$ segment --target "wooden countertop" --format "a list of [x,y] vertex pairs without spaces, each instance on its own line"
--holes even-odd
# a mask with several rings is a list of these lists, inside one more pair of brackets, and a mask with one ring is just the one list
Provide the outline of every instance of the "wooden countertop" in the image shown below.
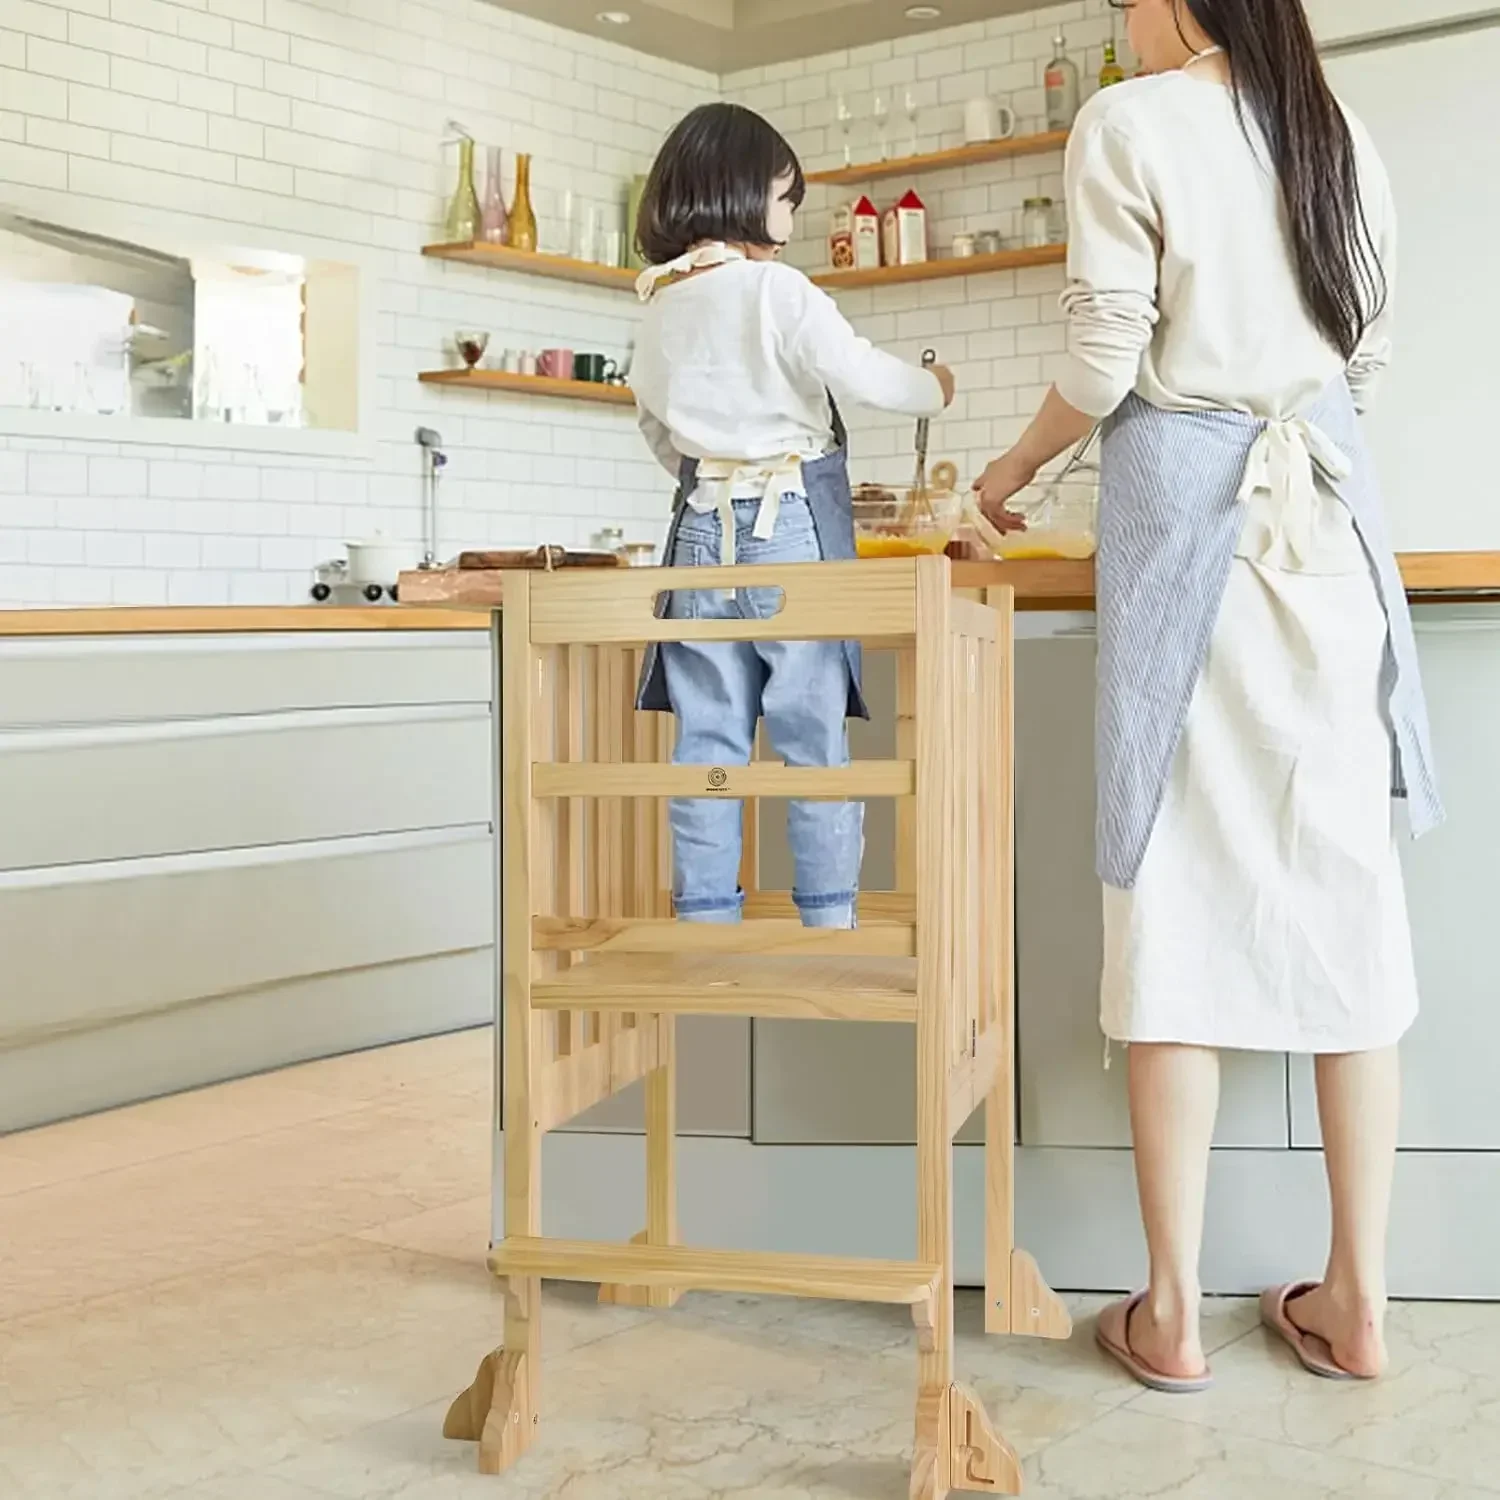
[[409,606],[345,607],[331,605],[273,607],[175,607],[0,610],[0,637],[97,636],[178,634],[244,634],[252,633],[486,630],[490,624],[489,611]]
[[[1016,587],[1018,607],[1031,611],[1090,610],[1094,607],[1094,564],[1090,561],[1032,560],[1010,563],[955,563],[954,582],[966,588],[1012,584]],[[1444,553],[1405,553],[1398,559],[1410,597],[1416,604],[1500,600],[1500,552]],[[442,570],[402,574],[401,593],[410,603],[454,607],[493,608],[500,604],[502,573],[483,570]]]
[[[966,587],[985,587],[1010,583],[1016,587],[1018,608],[1030,610],[1091,610],[1094,606],[1094,562],[1037,560],[1012,563],[955,563],[954,584]],[[1500,602],[1500,552],[1430,553],[1400,553],[1397,560],[1412,604],[1435,604],[1461,602]]]
[[[395,631],[474,631],[488,629],[490,610],[500,605],[501,577],[499,572],[445,570],[403,575],[402,590],[410,602],[399,606],[349,607],[322,605],[267,607],[179,607],[0,610],[0,637],[90,636]],[[1094,602],[1093,562],[1031,560],[1012,563],[955,563],[954,583],[971,588],[1013,584],[1020,608],[1033,611],[1092,610]],[[1500,602],[1500,552],[1406,553],[1397,559],[1413,603]]]

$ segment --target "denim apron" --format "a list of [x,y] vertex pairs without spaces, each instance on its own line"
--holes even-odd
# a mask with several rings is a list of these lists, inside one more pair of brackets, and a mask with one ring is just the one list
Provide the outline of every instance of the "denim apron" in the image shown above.
[[1437,827],[1443,817],[1408,600],[1386,531],[1377,480],[1347,382],[1341,377],[1303,414],[1273,422],[1228,409],[1166,411],[1132,394],[1104,426],[1097,561],[1098,660],[1096,746],[1098,875],[1109,886],[1133,889],[1164,797],[1172,764],[1222,604],[1251,491],[1294,494],[1321,480],[1347,508],[1363,548],[1388,624],[1382,692],[1392,743],[1392,794],[1407,801],[1414,837]]
[[[852,512],[852,496],[847,463],[847,432],[836,403],[830,394],[830,408],[836,451],[819,458],[803,461],[802,469],[806,499],[823,561],[847,561],[857,557]],[[672,712],[659,645],[653,643],[647,647],[637,697],[637,708],[648,711]],[[680,469],[672,522],[664,545],[662,566],[670,565],[687,508],[687,499],[696,489],[698,461],[684,457]],[[861,690],[862,651],[858,642],[843,642],[849,670],[848,717],[870,718]],[[665,593],[656,601],[656,617],[665,618],[671,597]]]

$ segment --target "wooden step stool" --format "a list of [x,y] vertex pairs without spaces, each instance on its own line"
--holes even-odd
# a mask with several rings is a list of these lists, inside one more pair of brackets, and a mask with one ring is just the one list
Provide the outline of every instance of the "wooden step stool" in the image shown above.
[[[1014,1035],[1012,917],[1012,590],[994,589],[987,603],[954,595],[944,557],[843,564],[506,576],[500,630],[500,891],[505,1235],[488,1260],[507,1286],[504,1340],[449,1412],[446,1435],[480,1440],[480,1471],[498,1474],[530,1447],[538,1425],[541,1278],[601,1283],[601,1300],[667,1308],[690,1288],[891,1303],[911,1307],[920,1353],[912,1500],[940,1500],[953,1489],[1018,1494],[1020,1464],[953,1369],[952,1138],[976,1107],[986,1106],[986,1330],[1066,1338],[1070,1320],[1028,1255],[1013,1246]],[[917,1259],[910,1262],[693,1249],[678,1244],[675,1204],[674,1017],[680,1013],[880,1021],[917,1027]],[[900,652],[899,760],[831,769],[671,766],[671,717],[636,712],[633,700],[642,642],[847,638],[855,626],[868,647]],[[865,895],[857,931],[804,930],[787,897],[750,892],[742,926],[674,922],[665,798],[743,798],[751,814],[757,798],[898,798],[900,892]],[[629,1245],[541,1238],[541,1136],[642,1077],[646,1086],[646,1229]],[[770,620],[664,620],[653,615],[658,592],[670,588],[776,587],[784,608]]]

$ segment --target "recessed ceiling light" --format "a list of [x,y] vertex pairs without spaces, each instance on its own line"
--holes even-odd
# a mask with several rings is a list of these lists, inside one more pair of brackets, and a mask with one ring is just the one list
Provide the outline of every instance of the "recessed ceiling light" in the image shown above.
[[608,10],[597,13],[596,20],[602,23],[617,26],[623,26],[629,24],[632,16],[627,12],[619,10]]
[[905,12],[906,18],[919,21],[929,21],[939,19],[942,13],[940,7],[927,4],[910,5]]

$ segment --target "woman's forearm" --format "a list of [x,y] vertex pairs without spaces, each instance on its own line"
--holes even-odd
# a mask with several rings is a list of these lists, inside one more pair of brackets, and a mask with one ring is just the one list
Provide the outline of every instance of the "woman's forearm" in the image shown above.
[[1039,412],[1016,445],[1014,452],[1031,469],[1038,470],[1087,437],[1095,425],[1095,419],[1069,404],[1054,385],[1049,391]]

